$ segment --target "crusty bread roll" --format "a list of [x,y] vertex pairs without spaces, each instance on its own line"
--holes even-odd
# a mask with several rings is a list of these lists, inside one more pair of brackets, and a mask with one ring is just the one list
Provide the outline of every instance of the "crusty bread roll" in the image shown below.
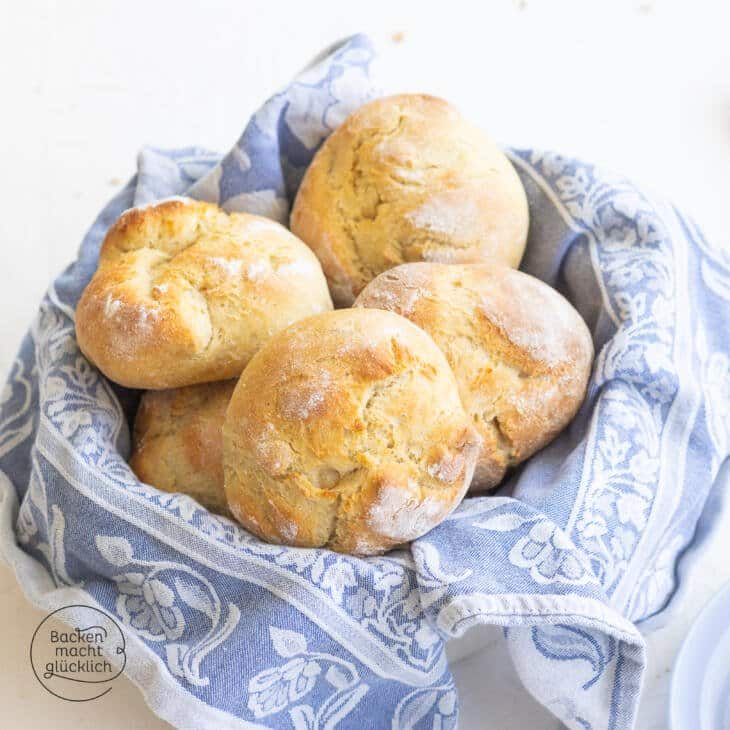
[[473,491],[491,488],[500,482],[508,468],[524,460],[551,441],[572,420],[584,397],[594,355],[590,333],[582,318],[560,294],[536,278],[509,268],[490,265],[448,265],[420,263],[403,265],[378,276],[360,295],[355,306],[393,311],[409,319],[430,334],[443,351],[456,376],[463,404],[482,437],[483,449],[474,474]]
[[528,227],[528,207],[524,189],[508,158],[480,130],[465,120],[446,101],[430,96],[414,94],[384,98],[368,103],[355,112],[325,141],[306,172],[291,213],[291,230],[315,250],[325,272],[335,304],[348,307],[366,284],[383,271],[408,261],[467,262],[495,259],[516,268],[524,252]]
[[389,312],[347,309],[307,318],[273,337],[253,358],[242,375],[228,407],[224,429],[224,467],[226,492],[231,513],[248,529],[265,540],[297,546],[324,547],[360,555],[373,555],[421,536],[441,521],[461,501],[471,479],[479,447],[478,437],[460,403],[456,382],[445,358],[429,336],[407,320]]
[[142,396],[135,420],[130,466],[140,480],[163,491],[185,493],[213,512],[230,515],[224,491],[222,453],[222,430],[226,410],[237,380],[230,380],[161,391],[147,391]]
[[253,354],[272,335],[298,319],[333,308],[322,270],[311,250],[279,224],[262,217],[238,213],[227,214],[215,205],[184,199],[126,211],[108,232],[101,250],[98,270],[84,291],[76,310],[76,334],[81,350],[107,377],[129,388],[162,389],[237,377]]

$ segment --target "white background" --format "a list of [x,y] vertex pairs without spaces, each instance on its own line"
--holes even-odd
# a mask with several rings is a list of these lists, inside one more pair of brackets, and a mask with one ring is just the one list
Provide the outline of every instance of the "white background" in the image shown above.
[[[730,201],[730,19],[725,2],[502,0],[491,2],[273,2],[140,2],[0,1],[0,250],[3,256],[0,295],[0,369],[4,373],[50,279],[72,260],[81,237],[98,209],[131,174],[136,151],[144,144],[172,147],[193,144],[224,152],[237,137],[250,112],[322,47],[347,34],[364,30],[383,40],[387,89],[436,93],[453,101],[502,143],[552,148],[610,167],[673,199],[697,218],[710,238],[730,248],[727,212]],[[56,700],[36,685],[26,658],[29,639],[42,614],[27,605],[7,568],[0,566],[0,639],[5,669],[0,693],[4,727],[109,728],[165,728],[146,708],[136,690],[124,679],[101,701],[76,705]],[[669,674],[679,643],[700,607],[730,576],[730,520],[727,516],[711,542],[703,548],[703,569],[681,598],[680,611],[671,624],[648,637],[650,663],[639,728],[665,728]],[[455,670],[464,702],[462,728],[551,727],[555,725],[514,682],[508,658],[492,649],[461,663]]]

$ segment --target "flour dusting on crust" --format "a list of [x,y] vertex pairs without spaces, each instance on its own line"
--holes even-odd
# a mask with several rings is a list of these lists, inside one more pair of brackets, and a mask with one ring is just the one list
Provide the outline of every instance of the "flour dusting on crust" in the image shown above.
[[455,482],[464,471],[466,464],[466,459],[463,453],[447,453],[439,460],[431,464],[426,468],[429,475],[438,480],[447,483]]
[[417,538],[433,528],[442,519],[444,512],[444,506],[440,501],[428,496],[421,500],[418,495],[420,491],[418,485],[409,480],[407,488],[396,485],[384,485],[380,488],[377,500],[370,506],[368,524],[374,532],[400,542],[406,542]]
[[244,525],[249,524],[255,528],[259,527],[258,521],[251,515],[244,512],[240,504],[235,501],[231,501],[229,504],[230,511],[239,522]]
[[573,360],[578,326],[577,315],[560,295],[548,286],[529,277],[514,273],[494,281],[493,289],[485,288],[482,294],[480,308],[483,314],[504,332],[510,341],[527,351],[530,356],[552,367]]
[[396,287],[391,287],[390,282],[383,282],[384,286],[380,287],[376,278],[376,285],[367,288],[357,303],[367,307],[388,310],[406,316],[412,314],[415,307],[423,295],[423,290],[419,288],[403,285]]
[[121,299],[115,298],[113,294],[109,293],[104,304],[104,317],[111,320],[124,318],[125,329],[129,329],[136,334],[142,333],[143,334],[150,329],[153,324],[159,319],[160,312],[158,304],[153,304],[149,306],[141,303],[128,303]]
[[308,276],[320,273],[321,269],[316,259],[302,258],[283,262],[275,267],[275,273],[284,276]]
[[280,393],[278,404],[279,413],[283,419],[293,421],[299,420],[303,421],[308,419],[312,416],[322,412],[327,397],[332,385],[331,375],[329,371],[322,369],[318,378],[299,384],[292,383]]
[[105,301],[104,314],[105,318],[109,319],[114,317],[123,305],[122,301],[114,298],[113,294],[110,292]]
[[280,234],[282,233],[283,226],[276,221],[262,215],[258,215],[255,217],[249,217],[246,221],[246,231],[248,235],[275,233]]
[[132,211],[142,211],[154,208],[164,203],[171,202],[177,202],[188,205],[197,202],[193,199],[185,196],[170,196],[147,203],[134,206],[126,210],[122,215],[126,215]]
[[223,256],[211,256],[207,258],[210,263],[224,271],[228,276],[240,276],[243,269],[244,262],[240,259],[221,257]]
[[275,523],[278,531],[283,539],[288,542],[293,542],[297,537],[299,530],[298,526],[295,522],[283,518],[280,511],[271,499],[266,500],[276,516]]
[[409,212],[404,216],[416,227],[454,238],[463,236],[470,238],[475,234],[473,221],[482,220],[482,214],[478,205],[473,199],[464,196],[460,190],[443,192],[432,195],[416,209]]

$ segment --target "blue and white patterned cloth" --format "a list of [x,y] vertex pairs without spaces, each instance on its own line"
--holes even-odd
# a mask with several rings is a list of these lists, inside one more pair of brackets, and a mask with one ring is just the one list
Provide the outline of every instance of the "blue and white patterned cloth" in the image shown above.
[[81,355],[74,336],[74,306],[95,268],[103,234],[124,209],[182,193],[284,220],[303,171],[320,143],[346,115],[375,94],[368,74],[374,51],[366,38],[357,35],[323,54],[252,118],[234,149],[222,159],[199,149],[142,151],[136,176],[102,212],[82,243],[77,260],[52,284],[9,376],[0,411],[0,547],[30,599],[48,610],[72,603],[95,604],[119,620],[128,634],[127,671],[156,713],[181,728],[454,728],[458,698],[444,653],[444,641],[482,623],[501,625],[519,676],[531,693],[570,728],[629,728],[634,722],[645,663],[643,640],[634,623],[661,612],[674,593],[677,559],[691,541],[704,504],[729,449],[730,263],[708,246],[694,224],[672,206],[651,200],[623,179],[562,156],[523,149],[509,152],[529,195],[532,223],[523,269],[562,291],[581,312],[593,334],[597,355],[586,402],[568,430],[516,474],[497,497],[469,498],[445,522],[406,550],[371,559],[263,544],[226,518],[211,515],[186,496],[163,493],[139,482],[128,468],[130,418],[139,395],[108,382]]

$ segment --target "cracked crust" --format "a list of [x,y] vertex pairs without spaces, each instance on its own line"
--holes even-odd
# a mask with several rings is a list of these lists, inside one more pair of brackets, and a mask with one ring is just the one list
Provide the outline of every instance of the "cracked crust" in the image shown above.
[[110,229],[101,248],[98,269],[83,293],[76,310],[76,334],[81,351],[109,378],[129,388],[162,389],[226,379],[239,375],[250,358],[270,336],[298,319],[333,308],[323,273],[312,251],[282,226],[266,218],[240,213],[228,214],[213,204],[178,199],[126,211]]
[[423,331],[394,313],[352,308],[310,317],[274,336],[254,357],[242,375],[228,407],[224,429],[224,467],[226,492],[231,512],[249,530],[265,540],[297,546],[320,547],[362,555],[377,554],[422,535],[444,519],[459,502],[470,484],[480,441],[460,403],[456,381],[442,353]]
[[227,406],[236,384],[234,380],[161,391],[148,391],[142,396],[135,420],[130,466],[140,480],[163,491],[185,493],[213,512],[230,516],[223,485],[222,444],[222,428]]
[[464,262],[494,260],[517,267],[524,251],[528,227],[528,208],[524,190],[509,160],[481,131],[463,119],[446,101],[430,96],[413,94],[388,97],[367,104],[354,113],[325,141],[306,172],[291,212],[291,230],[312,248],[322,264],[336,305],[348,307],[366,284],[381,272],[402,263],[411,261]]
[[472,492],[493,488],[501,481],[509,467],[518,464],[549,443],[573,418],[584,398],[593,358],[592,338],[582,318],[560,294],[536,278],[510,268],[491,265],[452,265],[418,263],[402,265],[376,277],[359,296],[354,306],[392,311],[406,317],[430,334],[443,351],[456,376],[462,401],[484,443],[471,488]]

